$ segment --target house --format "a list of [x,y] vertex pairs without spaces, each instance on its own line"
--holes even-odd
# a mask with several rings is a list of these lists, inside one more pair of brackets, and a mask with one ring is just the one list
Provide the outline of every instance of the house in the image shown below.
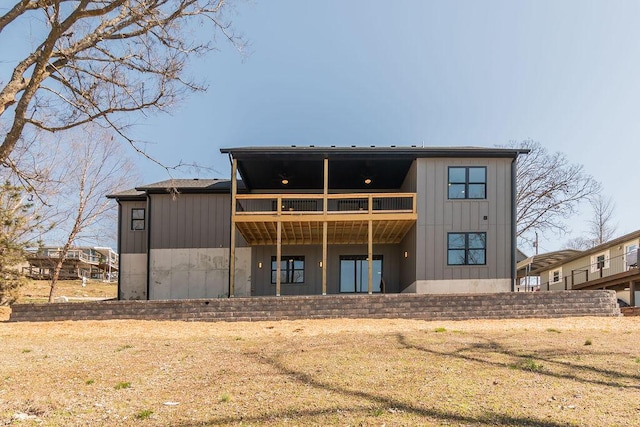
[[584,251],[570,250],[563,250],[528,258],[517,265],[519,276],[540,276],[540,291],[596,289],[611,289],[617,291],[619,299],[632,306],[636,306],[640,301],[640,271],[638,267],[638,246],[640,242],[640,229]]
[[[117,253],[108,247],[72,247],[65,256],[59,276],[60,280],[86,278],[105,281],[115,281],[118,277],[119,262]],[[22,267],[23,274],[30,278],[47,280],[51,279],[55,265],[60,256],[61,246],[46,246],[28,253],[26,259],[28,265]]]
[[513,291],[516,276],[515,195],[516,158],[528,150],[468,147],[441,148],[401,147],[291,147],[249,147],[221,149],[229,157],[232,169],[231,180],[211,179],[169,180],[110,195],[119,204],[120,299],[172,299],[253,296],[316,295],[347,293],[483,293]]

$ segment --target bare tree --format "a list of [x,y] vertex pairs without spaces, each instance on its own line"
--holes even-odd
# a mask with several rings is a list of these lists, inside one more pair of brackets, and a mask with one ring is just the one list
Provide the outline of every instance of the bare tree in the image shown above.
[[[54,301],[57,281],[67,255],[76,242],[85,239],[95,242],[106,238],[103,225],[105,221],[115,218],[116,213],[113,204],[104,196],[131,183],[133,172],[132,163],[125,157],[119,144],[108,134],[91,129],[84,135],[77,131],[74,139],[69,144],[69,150],[62,179],[65,183],[56,202],[59,206],[61,211],[66,213],[66,217],[56,228],[64,231],[63,245],[54,264],[50,287],[49,303]],[[108,228],[113,232],[116,228],[112,222]]]
[[582,165],[570,163],[564,154],[558,152],[550,153],[538,142],[531,140],[526,140],[520,143],[512,143],[508,146],[512,148],[523,148],[531,150],[529,154],[518,157],[516,209],[517,207],[517,236],[524,241],[531,241],[531,235],[537,231],[541,233],[554,232],[561,234],[567,230],[565,220],[575,214],[579,203],[586,200],[599,193],[601,185],[589,175],[585,173]]
[[605,197],[599,194],[593,198],[592,197],[591,203],[593,214],[592,218],[588,221],[590,237],[592,238],[595,246],[611,240],[615,233],[617,228],[617,224],[613,223],[615,216],[615,204],[610,197]]
[[[204,90],[203,86],[185,78],[184,71],[189,58],[213,50],[216,35],[221,35],[238,48],[242,49],[242,42],[233,32],[225,16],[226,0],[14,0],[0,17],[0,45],[6,45],[7,41],[2,42],[3,31],[10,26],[35,29],[31,33],[42,37],[35,41],[35,48],[18,61],[6,83],[0,83],[0,129],[4,129],[0,141],[0,164],[6,164],[10,155],[27,129],[38,129],[53,132],[70,129],[91,122],[97,122],[112,129],[131,143],[140,153],[145,154],[126,133],[126,116],[131,112],[164,111],[186,92]],[[211,32],[201,41],[186,26],[199,27],[206,23],[210,24]]]
[[587,221],[588,227],[586,236],[582,236],[572,239],[567,242],[566,246],[573,249],[585,250],[607,242],[613,238],[617,228],[617,224],[613,223],[615,216],[615,204],[611,198],[602,196],[602,194],[597,194],[589,200],[592,208],[592,217]]

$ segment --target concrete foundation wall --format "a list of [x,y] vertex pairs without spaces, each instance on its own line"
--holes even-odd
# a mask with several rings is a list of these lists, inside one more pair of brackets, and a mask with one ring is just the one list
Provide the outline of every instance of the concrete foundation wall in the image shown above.
[[[151,249],[150,254],[150,299],[155,300],[174,299],[219,298],[228,297],[229,265],[229,248],[188,248],[186,249]],[[235,296],[250,296],[250,288],[251,248],[236,248],[236,271]]]
[[120,263],[121,269],[119,277],[120,288],[118,297],[122,300],[147,300],[147,277],[146,273],[147,267],[147,254],[120,254]]
[[511,288],[511,279],[466,279],[464,280],[418,280],[412,284],[403,291],[405,293],[430,294],[472,293],[474,294],[481,293],[489,293],[510,292]]

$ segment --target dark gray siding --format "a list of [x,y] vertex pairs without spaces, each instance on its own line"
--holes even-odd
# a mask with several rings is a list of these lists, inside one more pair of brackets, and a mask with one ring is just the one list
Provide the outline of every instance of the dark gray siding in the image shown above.
[[147,253],[147,247],[148,214],[145,210],[146,219],[145,230],[131,231],[131,210],[134,208],[146,208],[146,201],[120,201],[121,208],[120,235],[120,243],[121,247],[118,249],[120,254],[128,254]]
[[[417,280],[509,278],[511,274],[511,164],[511,159],[474,159],[438,158],[438,159],[418,159],[417,178],[418,221],[417,226]],[[486,266],[447,266],[447,232],[475,232],[487,232]],[[447,200],[448,166],[487,166],[487,198],[483,200]]]
[[[150,242],[152,249],[203,248],[218,248],[230,246],[230,194],[180,194],[174,198],[168,194],[150,194],[151,204],[151,237]],[[245,243],[241,241],[239,246]]]
[[[283,246],[282,251],[282,256],[305,256],[305,284],[281,284],[281,295],[305,295],[322,293],[322,271],[318,264],[322,257],[322,249],[321,245],[307,246]],[[275,295],[275,284],[270,284],[271,266],[271,257],[276,255],[276,246],[255,246],[252,251],[252,295]],[[374,255],[383,255],[383,277],[386,282],[386,293],[396,293],[400,291],[400,277],[401,257],[399,245],[373,245]],[[332,245],[328,249],[327,294],[339,293],[340,255],[367,255],[367,245]],[[262,269],[258,268],[259,261],[263,263]]]
[[[400,292],[416,281],[416,232],[417,228],[414,224],[400,243],[400,264],[401,266],[399,274],[399,280]],[[407,253],[407,258],[404,257],[405,250]]]

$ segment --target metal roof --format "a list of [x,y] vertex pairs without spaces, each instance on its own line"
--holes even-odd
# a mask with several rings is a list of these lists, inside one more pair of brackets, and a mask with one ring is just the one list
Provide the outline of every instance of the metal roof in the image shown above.
[[377,147],[373,146],[367,147],[340,147],[293,146],[289,147],[252,147],[222,148],[220,152],[230,154],[238,163],[238,170],[247,188],[279,191],[323,189],[323,160],[329,158],[329,189],[336,190],[366,191],[371,190],[392,190],[400,188],[414,160],[418,158],[431,157],[486,158],[515,158],[519,155],[529,150],[498,148],[466,147]]
[[534,255],[517,263],[517,268],[518,272],[523,271],[523,273],[517,275],[520,277],[525,275],[524,271],[528,266],[529,268],[528,274],[534,275],[538,272],[546,270],[547,268],[556,264],[565,262],[577,255],[579,256],[583,254],[582,251],[571,249],[565,249],[557,251],[542,254]]
[[228,153],[237,158],[242,158],[272,156],[284,156],[288,155],[317,157],[350,156],[398,156],[414,158],[425,157],[515,157],[520,154],[527,154],[531,150],[525,149],[501,148],[494,148],[470,146],[442,147],[395,146],[384,147],[372,146],[359,146],[353,145],[349,147],[339,146],[317,146],[313,145],[305,146],[291,145],[293,146],[265,146],[221,148],[221,153]]

